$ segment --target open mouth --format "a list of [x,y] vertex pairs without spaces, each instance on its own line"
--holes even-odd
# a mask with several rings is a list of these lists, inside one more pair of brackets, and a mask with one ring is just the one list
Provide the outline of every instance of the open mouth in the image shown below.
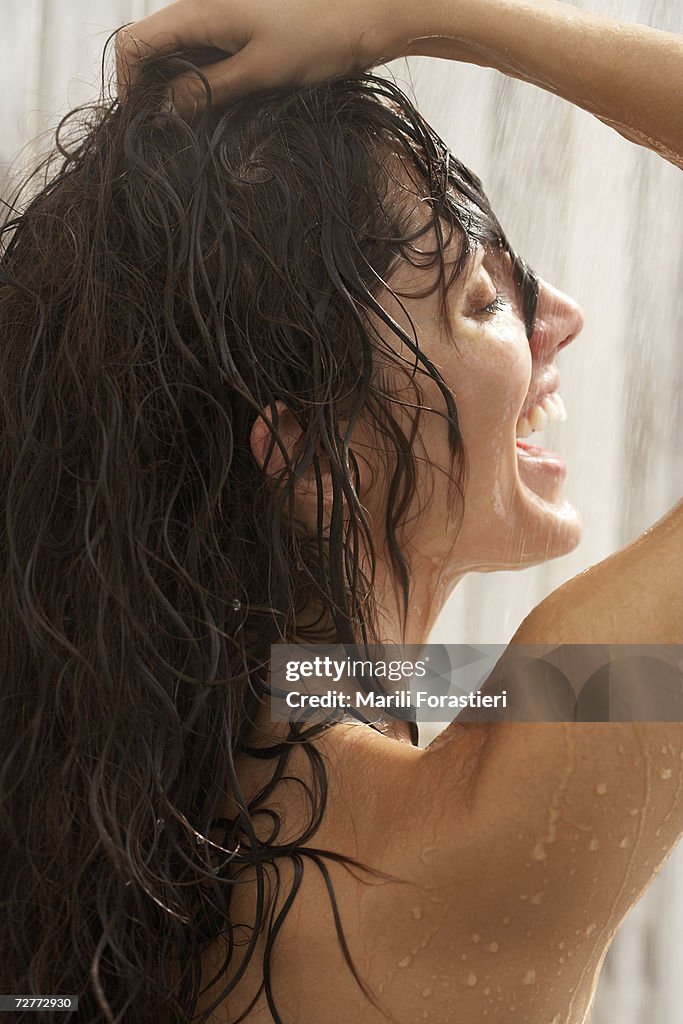
[[567,420],[567,414],[565,406],[561,396],[557,390],[545,395],[542,400],[527,409],[519,416],[516,427],[516,444],[518,452],[525,461],[532,460],[536,462],[551,463],[560,468],[566,469],[564,462],[557,453],[527,443],[523,440],[536,432],[541,433],[549,423]]

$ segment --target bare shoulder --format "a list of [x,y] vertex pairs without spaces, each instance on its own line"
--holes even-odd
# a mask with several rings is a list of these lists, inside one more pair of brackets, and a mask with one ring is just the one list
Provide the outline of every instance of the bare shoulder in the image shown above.
[[425,750],[385,738],[369,728],[339,725],[317,744],[326,762],[329,788],[326,814],[315,845],[345,853],[437,896],[439,904],[457,916],[460,926],[477,930],[477,923],[509,918],[510,937],[531,934],[540,947],[556,934],[559,942],[573,934],[587,937],[599,930],[605,942],[652,879],[683,833],[683,728],[677,724],[565,723],[453,723]]
[[[453,723],[425,754],[424,766],[439,794],[434,811],[439,831],[437,871],[456,896],[465,870],[484,879],[492,913],[497,906],[529,906],[531,914],[515,915],[537,941],[548,941],[548,931],[560,929],[579,935],[600,929],[610,934],[642,893],[683,834],[683,722],[653,721],[634,722],[541,722]],[[512,641],[523,644],[680,644],[683,607],[680,583],[683,506],[681,502],[656,525],[621,551],[556,590],[525,620]],[[461,799],[449,801],[454,786]]]
[[326,826],[346,836],[353,834],[352,848],[355,854],[368,856],[369,861],[417,885],[432,887],[443,881],[433,870],[440,861],[456,861],[468,843],[473,821],[473,802],[478,772],[487,735],[479,726],[463,727],[455,723],[425,750],[389,739],[368,728],[340,726],[333,730],[322,749],[329,769],[330,800]]
[[[434,1008],[448,1020],[453,982],[457,982],[462,1020],[478,1020],[487,1002],[487,977],[521,1011],[537,1012],[537,992],[553,990],[558,1012],[577,999],[584,1013],[590,1002],[595,974],[621,918],[641,894],[683,831],[683,766],[680,743],[628,726],[587,724],[470,724],[454,722],[424,751],[381,735],[367,727],[338,725],[314,741],[326,767],[328,786],[325,815],[313,842],[317,850],[335,851],[394,878],[349,871],[331,859],[326,865],[354,959],[371,955],[366,980],[374,992],[384,993],[397,1019],[417,1019],[435,976],[445,982]],[[282,929],[281,962],[284,995],[294,1007],[309,1006],[312,992],[319,1002],[306,1019],[354,1019],[377,1023],[344,964],[329,907],[329,892],[321,872],[308,871]],[[306,779],[307,758],[304,749],[294,751],[288,774]],[[320,995],[319,977],[335,977],[334,989]],[[276,801],[292,807],[286,789]],[[240,919],[248,920],[249,907],[239,906]]]
[[683,833],[683,735],[681,725],[638,723],[511,723],[450,726],[431,752],[428,747],[424,764],[445,795],[453,785],[463,785],[467,796],[464,808],[441,798],[436,806],[440,854],[435,869],[456,900],[466,880],[477,886],[482,914],[505,915],[541,944],[552,941],[552,935],[565,934],[608,939],[653,878]]

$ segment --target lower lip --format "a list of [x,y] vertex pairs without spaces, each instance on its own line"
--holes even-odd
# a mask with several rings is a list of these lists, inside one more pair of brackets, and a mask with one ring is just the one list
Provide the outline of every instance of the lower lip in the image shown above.
[[530,468],[558,476],[565,476],[567,471],[566,462],[557,453],[527,444],[517,439],[516,443],[518,455],[522,463]]

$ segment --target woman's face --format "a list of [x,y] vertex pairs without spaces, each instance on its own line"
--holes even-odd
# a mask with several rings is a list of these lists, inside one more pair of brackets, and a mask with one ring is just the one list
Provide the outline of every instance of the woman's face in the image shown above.
[[[458,532],[456,519],[447,519],[447,489],[451,472],[446,420],[425,413],[420,426],[425,455],[433,467],[433,483],[425,477],[419,518],[414,520],[406,539],[411,559],[430,563],[438,572],[441,585],[467,571],[488,571],[528,566],[571,551],[581,539],[582,519],[562,493],[567,468],[559,455],[541,450],[525,450],[516,439],[527,445],[537,443],[529,428],[542,429],[544,418],[562,419],[563,408],[554,397],[558,392],[559,375],[555,362],[556,353],[577,335],[583,325],[583,313],[574,301],[541,280],[534,334],[527,339],[520,297],[513,281],[511,259],[503,251],[479,249],[449,292],[448,313],[457,348],[442,326],[438,289],[425,298],[403,297],[425,289],[426,277],[437,271],[415,268],[405,260],[392,274],[390,283],[412,317],[421,350],[432,360],[454,395],[469,472],[465,484],[464,518]],[[430,378],[419,376],[426,404],[440,411],[445,407],[437,386]],[[408,333],[412,333],[405,314],[393,297],[385,294],[380,301]],[[425,236],[424,249],[432,245],[433,237]],[[407,348],[402,354],[412,360]]]

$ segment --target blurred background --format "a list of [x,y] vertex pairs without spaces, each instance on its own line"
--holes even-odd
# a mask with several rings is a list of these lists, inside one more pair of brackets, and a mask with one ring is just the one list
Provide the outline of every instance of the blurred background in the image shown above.
[[[433,642],[505,644],[528,612],[550,591],[631,540],[666,513],[683,492],[683,358],[683,175],[666,161],[630,143],[590,115],[541,90],[482,68],[433,59],[412,58],[391,63],[385,71],[406,91],[456,155],[480,176],[513,246],[541,276],[578,300],[587,315],[581,337],[557,358],[569,419],[546,430],[544,444],[561,452],[570,466],[564,494],[580,509],[585,521],[584,540],[575,552],[542,566],[520,572],[471,575],[459,586],[432,633]],[[6,199],[12,181],[50,140],[40,138],[68,109],[93,98],[99,90],[102,48],[110,31],[165,5],[161,0],[3,0],[3,39],[0,66],[0,194]],[[606,958],[591,1024],[683,1024],[683,847],[681,843],[649,890],[625,920]],[[574,6],[683,34],[683,4],[674,0],[582,0]],[[435,735],[424,727],[423,743]]]

